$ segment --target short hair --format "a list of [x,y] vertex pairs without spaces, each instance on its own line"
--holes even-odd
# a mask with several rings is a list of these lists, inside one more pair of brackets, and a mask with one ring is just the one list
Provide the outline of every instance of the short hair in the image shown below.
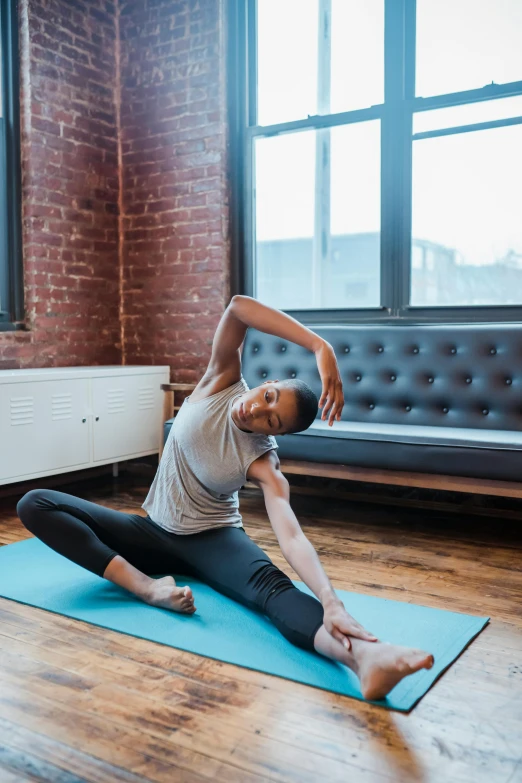
[[297,408],[297,415],[293,425],[290,429],[285,430],[285,434],[291,434],[300,432],[309,428],[317,416],[319,405],[318,398],[311,388],[304,382],[298,379],[288,379],[281,382],[281,385],[294,391]]

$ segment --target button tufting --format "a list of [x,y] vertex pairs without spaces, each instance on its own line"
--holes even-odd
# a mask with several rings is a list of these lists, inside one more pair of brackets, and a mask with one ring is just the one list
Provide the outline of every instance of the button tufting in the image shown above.
[[350,352],[350,348],[349,346],[345,346],[344,351],[344,353],[348,353]]
[[496,348],[492,347],[489,352],[491,355],[495,355],[497,352]]
[[253,352],[256,353],[259,351],[259,347],[257,345],[253,347]]
[[413,352],[414,354],[418,354],[419,353],[419,349],[416,345],[414,348],[413,346]]
[[447,407],[443,407],[442,412],[443,410],[443,413],[447,414],[449,412],[449,408]]
[[287,348],[285,345],[282,345],[281,348],[281,352],[286,352]]
[[512,383],[512,379],[510,378],[506,378],[505,380],[505,384],[507,385],[511,385]]
[[266,378],[268,373],[265,371],[264,370],[261,374],[261,377]]
[[379,346],[377,350],[378,350],[379,353],[382,353],[384,350],[385,349],[381,346]]
[[472,378],[467,376],[465,380],[467,384],[471,384],[472,382]]
[[290,376],[291,378],[295,378],[296,376],[296,372],[294,371],[292,372],[291,372]]
[[454,355],[455,354],[457,353],[457,349],[454,347],[453,346],[450,350],[450,353]]
[[372,410],[375,408],[375,404],[370,402],[368,407]]
[[489,410],[485,408],[485,409],[482,410],[482,414],[484,415],[488,415],[489,414]]
[[405,408],[406,411],[409,412],[411,411],[411,405],[406,405]]
[[394,382],[396,380],[396,376],[395,375],[391,375],[390,377],[390,381]]
[[361,381],[362,377],[359,373],[358,375],[354,376],[356,377],[356,381]]
[[433,376],[429,376],[428,379],[428,383],[432,384],[434,382],[434,378]]

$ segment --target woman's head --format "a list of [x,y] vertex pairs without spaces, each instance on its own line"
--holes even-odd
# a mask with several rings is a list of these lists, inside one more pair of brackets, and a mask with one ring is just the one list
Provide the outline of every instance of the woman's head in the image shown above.
[[318,408],[318,399],[308,385],[302,381],[293,379],[281,381],[267,381],[260,386],[251,389],[235,399],[232,409],[232,417],[237,426],[244,431],[262,434],[278,435],[299,432],[305,430],[311,425],[317,414]]

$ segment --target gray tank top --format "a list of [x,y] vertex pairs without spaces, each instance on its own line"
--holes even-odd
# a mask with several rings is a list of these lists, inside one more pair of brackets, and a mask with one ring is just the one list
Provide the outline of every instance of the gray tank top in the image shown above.
[[176,417],[168,437],[156,475],[142,507],[154,522],[169,531],[178,534],[191,534],[217,527],[229,526],[242,527],[242,518],[239,512],[238,490],[244,485],[250,464],[265,453],[278,447],[274,437],[243,432],[231,418],[231,408],[235,399],[249,388],[242,377],[239,382],[216,394],[195,402],[186,399]]

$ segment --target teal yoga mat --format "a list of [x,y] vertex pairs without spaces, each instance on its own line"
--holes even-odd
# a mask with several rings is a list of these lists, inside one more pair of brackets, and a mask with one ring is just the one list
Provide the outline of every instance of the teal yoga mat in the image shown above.
[[[297,648],[283,638],[267,618],[240,605],[193,578],[182,577],[181,584],[189,584],[194,591],[197,612],[190,617],[146,605],[126,591],[72,563],[33,537],[21,542],[0,547],[0,596],[110,629],[251,669],[264,672],[362,700],[357,678],[349,669],[314,653]],[[339,590],[338,594],[348,611],[381,640],[424,649],[435,655],[435,665],[430,671],[423,670],[402,680],[384,700],[373,702],[395,710],[409,711],[440,675],[458,656],[487,623],[489,618],[467,615]],[[298,589],[311,593],[303,583],[296,582]]]

